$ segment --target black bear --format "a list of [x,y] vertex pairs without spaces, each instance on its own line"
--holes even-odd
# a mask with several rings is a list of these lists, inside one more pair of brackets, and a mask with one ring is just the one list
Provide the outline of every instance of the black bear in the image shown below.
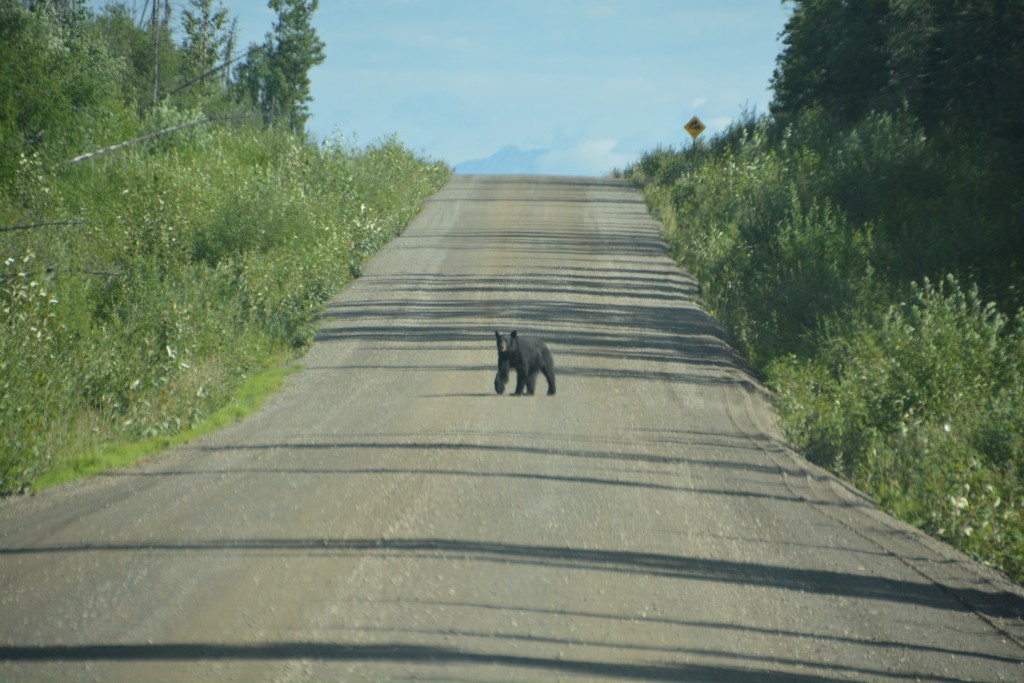
[[502,335],[499,331],[495,331],[498,353],[498,370],[494,382],[495,389],[498,394],[502,394],[509,379],[509,370],[515,368],[517,375],[517,383],[514,395],[523,395],[524,387],[528,395],[534,394],[536,375],[540,372],[544,374],[548,384],[548,395],[554,395],[556,390],[553,359],[550,351],[544,342],[540,340],[518,336],[516,331],[512,331],[510,335]]

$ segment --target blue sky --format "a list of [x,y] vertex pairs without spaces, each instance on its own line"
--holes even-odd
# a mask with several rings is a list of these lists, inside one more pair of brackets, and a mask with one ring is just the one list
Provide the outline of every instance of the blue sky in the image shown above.
[[[411,149],[468,171],[602,175],[635,161],[643,152],[658,146],[689,144],[683,124],[695,114],[708,126],[705,136],[722,130],[746,108],[766,112],[770,97],[769,84],[789,7],[775,0],[321,0],[314,24],[325,45],[326,61],[311,71],[313,101],[309,131],[318,139],[337,133],[362,145],[394,133]],[[223,4],[239,21],[241,45],[262,41],[276,17],[263,0],[223,0]],[[178,15],[186,0],[171,0]]]

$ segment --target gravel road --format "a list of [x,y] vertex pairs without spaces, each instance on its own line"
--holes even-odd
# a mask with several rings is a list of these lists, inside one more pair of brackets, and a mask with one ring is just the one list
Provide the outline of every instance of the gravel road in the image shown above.
[[[328,307],[316,343],[278,394],[256,416],[140,466],[30,497],[6,500],[0,508],[0,681],[624,680],[685,681],[1024,681],[1024,593],[985,568],[878,512],[871,502],[790,451],[779,434],[770,396],[746,370],[716,324],[696,305],[697,283],[673,265],[639,195],[620,181],[561,177],[454,176],[400,238],[384,249]],[[559,394],[548,398],[543,377],[533,398],[494,394],[495,328],[546,339],[554,355]]]

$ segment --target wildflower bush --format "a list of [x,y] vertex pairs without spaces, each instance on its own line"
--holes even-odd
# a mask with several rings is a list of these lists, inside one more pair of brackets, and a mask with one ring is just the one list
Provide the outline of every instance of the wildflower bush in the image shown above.
[[380,246],[400,232],[417,210],[423,197],[437,190],[450,173],[446,165],[417,157],[393,138],[359,149],[334,141],[318,147],[285,130],[245,126],[219,130],[198,146],[191,139],[49,170],[26,160],[0,206],[4,225],[30,220],[65,224],[0,233],[0,425],[0,493],[21,491],[56,462],[95,445],[173,433],[192,426],[223,404],[245,376],[283,352],[295,352],[309,343],[323,305]]
[[819,110],[809,110],[785,123],[751,115],[716,137],[683,150],[656,149],[624,172],[643,189],[652,211],[666,226],[666,237],[681,264],[698,276],[704,301],[777,394],[783,423],[794,444],[810,459],[851,480],[891,512],[1024,582],[1024,313],[1020,313],[1020,215],[1006,210],[1014,201],[1006,189],[1013,166],[992,140],[973,140],[969,149],[947,138],[931,136],[907,111],[871,112],[852,125],[843,125]]
[[831,336],[810,363],[794,355],[776,361],[767,368],[768,379],[778,392],[780,409],[792,440],[810,459],[833,469],[876,497],[881,504],[916,525],[970,553],[998,565],[1017,578],[1024,576],[1024,478],[1024,320],[1010,320],[991,304],[982,303],[976,287],[965,288],[952,276],[943,281],[913,286],[911,300],[847,323],[843,334]]
[[[234,70],[211,68],[235,62],[233,31],[225,9],[210,14],[201,0],[183,2],[183,40],[175,42],[170,12],[140,28],[124,3],[110,3],[97,13],[82,3],[30,3],[0,0],[0,495],[25,490],[42,476],[106,445],[172,434],[193,426],[225,404],[247,377],[308,344],[322,307],[374,251],[400,231],[451,172],[446,165],[414,155],[394,137],[358,148],[337,137],[316,145],[306,135],[308,69],[323,56],[307,13],[280,17],[275,29],[301,39],[282,41],[270,34],[263,49],[250,49]],[[255,101],[273,85],[273,101]]]

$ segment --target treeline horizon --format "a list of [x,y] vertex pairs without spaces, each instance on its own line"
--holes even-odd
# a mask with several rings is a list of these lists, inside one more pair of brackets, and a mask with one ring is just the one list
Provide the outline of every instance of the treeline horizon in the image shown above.
[[309,70],[324,61],[324,46],[311,23],[319,0],[268,0],[277,17],[262,43],[238,46],[237,19],[232,19],[220,0],[188,0],[180,16],[181,36],[174,35],[175,16],[168,0],[148,0],[137,17],[126,2],[111,2],[95,12],[85,0],[3,0],[0,4],[0,36],[4,43],[5,64],[0,71],[0,183],[9,180],[21,155],[41,157],[44,162],[55,164],[181,123],[204,120],[258,118],[303,135],[309,118],[310,87]]

